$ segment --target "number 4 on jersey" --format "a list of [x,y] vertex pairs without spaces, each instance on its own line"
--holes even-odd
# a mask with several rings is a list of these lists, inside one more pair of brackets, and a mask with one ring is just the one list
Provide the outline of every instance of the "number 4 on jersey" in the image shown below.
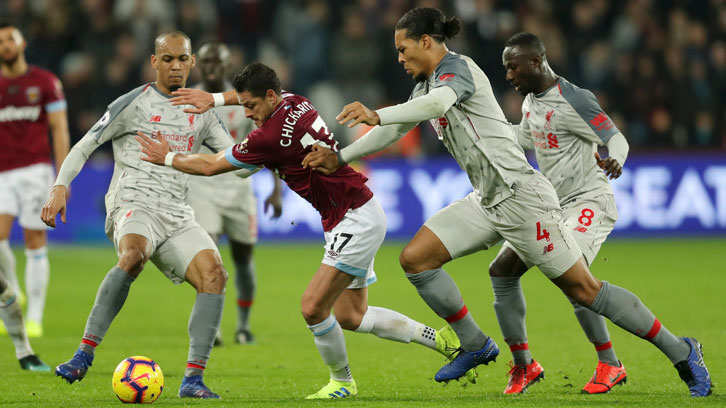
[[545,229],[542,229],[539,221],[536,223],[537,233],[537,241],[544,239],[548,242],[550,241],[550,236],[549,232]]

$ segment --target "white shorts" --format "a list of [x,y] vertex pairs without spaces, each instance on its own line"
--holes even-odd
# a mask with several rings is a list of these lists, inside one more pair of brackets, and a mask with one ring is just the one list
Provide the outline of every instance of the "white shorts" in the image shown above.
[[386,220],[384,212],[377,200],[373,197],[359,208],[348,210],[343,218],[331,231],[325,232],[325,250],[322,263],[332,266],[345,273],[355,277],[347,289],[357,289],[366,287],[378,280],[374,271],[374,258],[385,237],[386,229]]
[[47,230],[48,228],[40,218],[42,207],[48,198],[55,178],[52,166],[46,163],[38,163],[26,167],[0,172],[0,214],[8,214],[18,219],[19,224],[25,229],[32,230]]
[[548,278],[553,279],[567,271],[580,257],[581,253],[570,232],[565,226],[554,188],[540,173],[535,173],[532,179],[517,186],[512,196],[489,208],[482,207],[478,193],[473,192],[436,213],[424,225],[428,228],[439,238],[453,259],[492,247],[503,239],[511,243],[522,260],[532,265],[537,265]]
[[126,234],[137,234],[146,237],[152,245],[152,254],[150,259],[175,285],[184,282],[186,272],[193,258],[202,250],[211,249],[217,251],[217,247],[207,232],[194,220],[182,220],[165,214],[153,213],[145,209],[133,206],[125,206],[114,209],[107,217],[106,224],[106,234],[112,241],[118,253],[120,240]]
[[233,241],[253,246],[257,241],[258,232],[257,225],[257,203],[249,181],[233,175],[224,174],[220,176],[232,176],[239,183],[231,183],[225,179],[226,184],[215,185],[217,175],[206,180],[199,180],[195,177],[190,179],[190,187],[188,195],[189,204],[194,211],[196,220],[207,233],[214,235],[226,234]]

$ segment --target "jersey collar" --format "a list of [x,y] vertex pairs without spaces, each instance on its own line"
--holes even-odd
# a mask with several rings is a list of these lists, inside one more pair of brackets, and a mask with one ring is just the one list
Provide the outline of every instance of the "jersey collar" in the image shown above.
[[534,95],[535,98],[540,98],[544,96],[550,91],[554,88],[559,86],[560,82],[562,81],[562,77],[558,77],[554,84],[549,87],[542,92]]

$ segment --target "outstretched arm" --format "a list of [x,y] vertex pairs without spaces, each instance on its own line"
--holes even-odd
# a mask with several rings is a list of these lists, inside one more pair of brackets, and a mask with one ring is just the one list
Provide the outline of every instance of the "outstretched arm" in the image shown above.
[[148,162],[162,166],[166,165],[188,174],[209,176],[231,171],[238,169],[226,160],[224,151],[214,154],[191,154],[189,155],[172,153],[169,144],[163,139],[153,140],[141,132],[137,132],[136,140],[138,141],[142,154],[141,159]]
[[426,120],[442,117],[457,101],[456,91],[447,86],[441,86],[433,89],[426,95],[412,99],[405,103],[372,111],[359,102],[355,102],[345,106],[341,112],[336,118],[341,125],[350,122],[347,127],[352,127],[360,123],[365,123],[372,126],[378,125],[401,124],[417,123]]
[[199,89],[186,88],[182,88],[171,93],[174,97],[169,100],[173,106],[184,105],[192,105],[193,107],[183,109],[185,113],[189,113],[200,114],[205,112],[214,107],[226,105],[238,105],[239,103],[235,90],[229,90],[222,93],[218,93],[212,94]]

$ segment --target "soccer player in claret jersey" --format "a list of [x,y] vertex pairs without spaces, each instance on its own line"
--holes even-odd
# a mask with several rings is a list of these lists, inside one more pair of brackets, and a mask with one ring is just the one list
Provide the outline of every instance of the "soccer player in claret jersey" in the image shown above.
[[[4,146],[0,150],[0,273],[5,275],[20,303],[24,303],[24,297],[19,285],[15,269],[15,260],[8,241],[12,225],[16,218],[23,229],[26,256],[25,283],[27,294],[27,333],[29,337],[39,337],[43,335],[42,323],[50,272],[46,243],[46,227],[40,219],[40,210],[53,182],[54,172],[51,163],[51,147],[48,141],[48,131],[51,130],[53,156],[56,168],[60,167],[69,150],[69,138],[65,100],[60,81],[50,72],[26,63],[24,52],[26,44],[17,26],[0,22],[0,143]],[[0,331],[6,331],[0,322]]]
[[248,66],[234,78],[235,90],[212,95],[200,90],[185,89],[178,91],[175,103],[196,105],[197,109],[188,109],[188,112],[200,112],[221,104],[242,104],[247,115],[258,127],[241,142],[215,155],[181,155],[170,152],[168,144],[163,140],[156,142],[140,133],[138,139],[146,160],[159,165],[166,165],[191,174],[213,175],[241,168],[251,174],[264,166],[278,174],[290,188],[312,204],[321,215],[326,244],[322,263],[302,296],[302,314],[314,337],[314,341],[324,362],[330,368],[330,382],[307,399],[343,398],[357,395],[357,388],[349,367],[342,329],[373,334],[379,337],[404,343],[415,342],[445,354],[459,345],[452,330],[437,331],[392,310],[367,305],[367,287],[375,281],[374,257],[384,238],[387,223],[382,208],[366,185],[366,177],[345,165],[333,174],[323,175],[303,168],[301,162],[312,146],[319,144],[335,148],[337,142],[312,104],[305,97],[281,91],[280,82],[274,70],[260,63],[255,63]]
[[186,367],[179,391],[179,397],[204,398],[220,398],[204,384],[202,378],[222,316],[227,275],[214,242],[194,219],[192,210],[187,203],[188,176],[173,170],[154,166],[141,160],[135,137],[136,131],[140,129],[160,139],[168,140],[174,150],[183,154],[196,152],[205,144],[216,150],[223,150],[234,143],[216,113],[185,114],[182,107],[174,106],[168,101],[173,90],[184,86],[195,61],[189,38],[182,32],[173,31],[157,36],[151,63],[156,72],[156,81],[139,87],[115,100],[102,117],[71,150],[59,173],[51,195],[42,210],[43,221],[55,228],[55,217],[60,212],[61,220],[65,222],[67,188],[94,150],[107,141],[112,141],[115,163],[115,168],[106,199],[106,232],[116,248],[119,261],[106,275],[100,286],[78,349],[72,359],[56,367],[55,374],[70,383],[83,379],[93,361],[96,348],[102,341],[111,323],[124,304],[132,284],[150,259],[175,285],[186,281],[196,289],[197,294],[188,325],[190,343]]
[[451,259],[489,248],[504,239],[516,249],[524,262],[535,265],[567,295],[581,305],[611,319],[615,324],[640,337],[649,340],[674,362],[682,379],[687,383],[692,396],[705,396],[711,393],[711,380],[702,358],[701,346],[695,339],[678,337],[670,333],[632,292],[594,277],[563,218],[555,190],[548,180],[528,164],[511,126],[506,120],[495,99],[487,77],[470,58],[449,51],[444,42],[458,33],[461,24],[456,18],[446,19],[440,11],[432,8],[417,8],[406,13],[397,23],[394,39],[400,62],[417,83],[408,102],[374,111],[357,102],[345,106],[338,118],[341,124],[350,122],[349,127],[362,122],[375,127],[365,135],[337,153],[316,145],[305,159],[304,165],[326,174],[353,160],[383,149],[397,140],[420,121],[429,120],[447,148],[468,175],[474,189],[468,196],[451,204],[431,217],[403,250],[400,259],[403,268],[423,299],[440,316],[448,320],[461,341],[462,349],[453,361],[441,369],[435,377],[439,382],[457,378],[473,367],[493,361],[500,352],[494,341],[483,333],[469,313],[453,280],[441,267]]
[[[196,220],[212,237],[217,242],[221,234],[228,235],[235,272],[235,283],[237,298],[237,325],[233,342],[240,344],[254,343],[254,337],[250,329],[249,319],[256,286],[256,280],[252,257],[253,247],[257,240],[256,210],[257,206],[250,179],[238,177],[233,174],[223,174],[210,179],[200,176],[191,176],[188,196],[190,205],[194,211]],[[229,58],[229,49],[223,43],[211,42],[199,48],[197,63],[203,82],[197,87],[208,92],[221,92],[231,87],[225,80],[225,72]],[[215,109],[235,142],[239,142],[255,128],[253,121],[245,117],[243,111],[234,106],[222,106]],[[282,214],[281,191],[281,182],[273,173],[274,187],[272,192],[265,202],[265,209],[271,206],[273,210],[272,217],[277,218]],[[222,336],[220,328],[215,339],[215,345],[222,345]],[[203,147],[200,153],[213,153],[208,147]]]
[[[577,87],[555,74],[547,63],[544,45],[538,37],[529,33],[518,33],[507,41],[502,57],[507,80],[526,98],[522,107],[523,121],[514,129],[518,142],[524,148],[535,149],[540,170],[553,185],[560,200],[565,228],[570,230],[583,255],[585,262],[590,266],[602,244],[613,229],[617,214],[612,188],[606,179],[619,177],[628,152],[628,143],[602,109],[591,92]],[[495,298],[494,306],[503,336],[510,348],[514,361],[505,393],[520,393],[544,376],[544,369],[530,355],[525,322],[526,306],[519,279],[533,265],[527,262],[509,242],[505,242],[489,269]],[[614,385],[626,383],[627,376],[624,365],[619,361],[612,346],[604,318],[570,298],[576,316],[588,339],[593,343],[599,360],[595,373],[582,390],[584,394],[608,393]],[[610,158],[602,160],[596,150],[596,145],[607,145]]]

